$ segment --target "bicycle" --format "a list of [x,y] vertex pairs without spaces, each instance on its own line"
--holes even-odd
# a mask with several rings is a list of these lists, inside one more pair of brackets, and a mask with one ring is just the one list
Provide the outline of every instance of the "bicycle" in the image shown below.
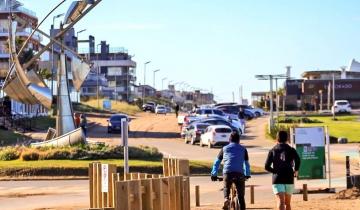
[[[226,209],[224,210],[240,210],[240,204],[238,200],[237,193],[237,191],[236,186],[234,182],[232,182],[231,189],[230,188],[230,193],[229,198],[230,196],[230,201]],[[222,181],[225,179],[222,177],[218,177],[217,176],[216,181]],[[251,177],[244,177],[244,180],[246,181]]]

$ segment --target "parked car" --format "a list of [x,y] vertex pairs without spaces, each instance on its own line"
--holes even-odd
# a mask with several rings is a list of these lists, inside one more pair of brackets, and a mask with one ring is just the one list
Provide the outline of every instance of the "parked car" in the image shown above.
[[121,123],[122,119],[125,119],[126,121],[130,122],[130,120],[128,116],[123,114],[117,114],[113,115],[107,120],[108,124],[107,129],[108,133],[111,133],[115,131],[119,131],[121,134]]
[[191,142],[190,143],[193,145],[197,142],[201,141],[200,140],[201,135],[203,134],[205,129],[209,126],[211,125],[207,123],[195,123],[193,124],[192,124],[188,127],[186,132],[185,135],[185,143]]
[[146,102],[146,103],[142,105],[142,110],[146,112],[147,111],[153,112],[154,114],[155,110],[156,104],[155,102]]
[[227,105],[235,105],[238,103],[232,102],[226,102],[224,103],[218,103],[213,106],[216,107]]
[[351,107],[350,103],[346,100],[335,100],[334,104],[331,109],[332,113],[351,113],[352,110]]
[[[230,115],[237,116],[239,112],[240,106],[242,105],[222,105],[215,108],[218,109]],[[248,109],[244,109],[244,111],[245,119],[250,120],[256,117],[255,112],[252,111]]]
[[240,127],[240,124],[230,120],[231,121],[222,119],[219,117],[210,117],[212,118],[207,118],[201,119],[197,121],[193,122],[193,123],[197,122],[206,123],[213,125],[224,125],[228,126],[234,131],[240,132],[239,133],[240,135],[245,133],[243,129],[241,125]]
[[211,117],[216,116],[221,117],[226,120],[229,119],[229,116],[224,113],[223,111],[216,109],[210,109],[206,108],[208,109],[198,109],[195,113],[196,116],[204,118],[205,117]]
[[217,145],[225,145],[229,143],[229,139],[232,132],[232,130],[229,126],[223,125],[211,125],[213,126],[209,126],[205,129],[204,134],[201,135],[200,146],[206,145],[210,148]]
[[264,115],[264,111],[262,109],[253,107],[254,106],[244,105],[237,105],[240,107],[244,109],[245,110],[247,110],[254,114],[256,117],[260,117],[260,116]]
[[163,105],[157,105],[155,109],[155,113],[158,114],[166,114],[167,112],[167,110],[165,106]]
[[181,129],[180,134],[181,138],[185,138],[186,133],[189,125],[195,121],[199,120],[199,118],[195,116],[187,115],[189,116],[184,116],[184,119],[182,124],[180,125],[182,126]]

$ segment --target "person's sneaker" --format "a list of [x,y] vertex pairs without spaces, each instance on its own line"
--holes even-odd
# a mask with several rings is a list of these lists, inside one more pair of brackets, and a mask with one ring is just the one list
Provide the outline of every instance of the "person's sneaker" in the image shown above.
[[229,206],[230,202],[230,200],[229,199],[225,199],[223,206],[223,210],[230,210]]

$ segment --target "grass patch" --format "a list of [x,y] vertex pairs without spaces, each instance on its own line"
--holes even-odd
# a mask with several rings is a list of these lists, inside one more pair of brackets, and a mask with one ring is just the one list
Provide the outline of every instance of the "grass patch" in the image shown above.
[[[111,100],[111,111],[118,113],[123,113],[129,115],[134,115],[141,111],[139,107],[135,105],[131,105],[125,102],[123,102]],[[82,105],[88,108],[90,108],[99,111],[98,107],[98,103],[96,99],[91,99],[85,102],[82,102]],[[100,99],[99,102],[99,103],[102,108],[103,100],[105,99]],[[104,112],[103,109],[102,112]]]
[[[340,137],[344,137],[348,139],[349,142],[360,142],[360,131],[359,133],[360,127],[359,116],[355,115],[344,115],[340,116],[336,116],[337,120],[333,120],[331,116],[315,116],[307,117],[311,120],[317,120],[323,122],[321,123],[301,124],[301,126],[309,127],[316,126],[328,126],[330,134],[330,136],[332,136],[336,138]],[[281,123],[279,124],[282,125],[286,125],[290,126],[293,124]],[[298,117],[294,117],[292,118],[296,118]]]
[[[0,161],[0,176],[87,176],[89,163],[95,162],[90,160],[49,160],[29,161],[13,160],[11,161]],[[152,160],[129,160],[130,172],[155,173],[159,174],[162,173],[162,161],[160,160],[150,161]],[[210,175],[211,168],[213,163],[209,161],[190,161],[190,170],[191,174],[202,175]],[[124,161],[120,159],[109,159],[107,160],[96,160],[106,164],[116,164],[118,172],[122,173]],[[252,174],[261,174],[266,173],[263,168],[259,167],[251,166]],[[221,173],[221,170],[218,171]]]
[[[0,170],[3,169],[8,169],[12,168],[16,169],[27,168],[38,168],[36,169],[45,168],[86,168],[90,165],[88,164],[94,162],[93,160],[49,160],[27,161],[23,161],[19,159],[18,160],[6,161],[0,161]],[[158,160],[158,161],[136,160],[129,160],[129,165],[132,166],[140,166],[157,167],[161,166],[162,168],[162,162]],[[115,164],[118,166],[123,166],[124,162],[125,161],[121,160],[110,159],[108,160],[98,160],[102,162],[100,163],[109,164]]]

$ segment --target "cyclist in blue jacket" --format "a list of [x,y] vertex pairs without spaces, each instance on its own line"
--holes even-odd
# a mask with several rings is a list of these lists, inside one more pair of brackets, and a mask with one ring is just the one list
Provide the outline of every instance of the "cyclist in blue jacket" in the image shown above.
[[238,132],[233,132],[230,137],[230,144],[222,148],[217,157],[212,168],[211,175],[211,180],[216,182],[218,171],[221,161],[224,161],[223,171],[224,181],[224,205],[223,209],[227,209],[230,201],[229,199],[230,189],[233,183],[235,183],[237,191],[237,196],[240,206],[241,210],[245,210],[246,208],[244,196],[245,196],[245,180],[251,177],[248,153],[246,148],[239,144],[240,136]]

